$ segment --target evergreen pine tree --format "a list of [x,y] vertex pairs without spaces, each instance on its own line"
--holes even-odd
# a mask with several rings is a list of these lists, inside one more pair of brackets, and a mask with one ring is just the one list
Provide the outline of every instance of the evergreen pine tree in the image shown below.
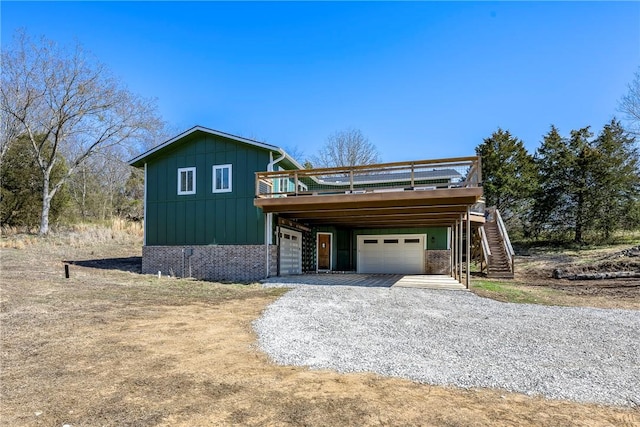
[[612,120],[594,140],[588,127],[571,131],[570,138],[562,138],[554,125],[545,137],[535,156],[538,172],[538,188],[532,213],[532,220],[538,232],[545,232],[549,236],[563,239],[571,236],[576,243],[583,243],[588,235],[599,234],[607,240],[616,229],[636,223],[638,202],[640,190],[639,152],[634,139],[627,134],[618,121]]
[[526,151],[523,142],[506,131],[499,128],[490,137],[485,139],[476,149],[477,155],[481,156],[482,164],[483,189],[487,206],[494,206],[498,208],[505,219],[511,227],[525,228],[524,220],[531,204],[531,196],[535,188],[535,167],[532,156]]
[[604,239],[609,239],[613,232],[633,222],[633,215],[640,196],[640,152],[633,138],[624,130],[619,121],[614,119],[606,125],[598,136],[593,142],[594,155],[592,168],[594,180],[594,186],[590,195],[596,230],[601,233]]
[[544,137],[541,145],[536,152],[535,158],[538,185],[535,194],[535,200],[531,214],[533,226],[536,233],[551,232],[555,234],[563,234],[566,230],[566,224],[565,220],[568,203],[567,197],[568,187],[569,166],[571,155],[565,139],[560,134],[557,128],[552,125],[550,130]]

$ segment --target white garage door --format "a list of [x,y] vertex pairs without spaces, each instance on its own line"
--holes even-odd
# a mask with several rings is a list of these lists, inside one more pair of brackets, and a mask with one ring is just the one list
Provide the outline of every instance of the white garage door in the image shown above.
[[302,234],[299,232],[282,228],[280,232],[280,275],[302,274]]
[[401,274],[424,274],[424,259],[425,235],[360,235],[357,239],[357,251],[358,255],[357,259],[358,273],[378,273]]

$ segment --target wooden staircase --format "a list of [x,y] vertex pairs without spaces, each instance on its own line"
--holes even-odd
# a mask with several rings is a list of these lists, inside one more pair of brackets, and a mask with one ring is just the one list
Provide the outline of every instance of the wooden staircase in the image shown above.
[[484,230],[491,253],[488,257],[487,270],[487,277],[494,278],[513,278],[514,274],[511,260],[509,258],[504,240],[501,235],[498,226],[497,222],[486,222],[484,225]]
[[505,226],[499,212],[496,208],[488,208],[486,212],[484,225],[479,228],[474,236],[474,258],[479,263],[481,270],[486,272],[488,278],[503,278],[512,279],[514,276],[514,259],[515,255]]

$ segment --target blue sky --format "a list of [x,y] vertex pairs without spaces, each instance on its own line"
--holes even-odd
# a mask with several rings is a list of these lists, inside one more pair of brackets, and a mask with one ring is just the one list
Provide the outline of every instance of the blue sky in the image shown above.
[[618,102],[640,65],[640,2],[585,2],[410,2],[406,3],[278,2],[179,2],[0,2],[2,46],[11,41],[15,28],[24,27],[33,36],[43,35],[64,45],[77,40],[110,68],[134,93],[158,99],[159,112],[176,133],[198,125],[254,138],[312,155],[321,147],[330,133],[347,128],[358,128],[377,146],[384,162],[472,155],[476,146],[500,126],[523,140],[532,152],[553,123],[564,133],[590,124],[596,132],[615,115]]

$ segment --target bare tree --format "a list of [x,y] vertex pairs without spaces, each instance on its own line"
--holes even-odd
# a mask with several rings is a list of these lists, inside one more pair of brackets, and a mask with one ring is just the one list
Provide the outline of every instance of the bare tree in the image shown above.
[[376,147],[357,129],[348,129],[341,131],[335,132],[328,137],[325,146],[319,150],[318,155],[312,157],[311,162],[314,167],[342,167],[375,164],[380,162],[380,157]]
[[294,159],[299,162],[303,162],[303,159],[305,159],[305,153],[299,146],[295,145],[293,146],[289,146],[283,147],[286,153]]
[[[156,112],[155,102],[138,97],[127,90],[109,71],[105,66],[87,55],[78,43],[70,50],[58,47],[54,42],[43,38],[36,44],[23,30],[15,34],[13,45],[2,51],[2,78],[0,91],[2,114],[19,125],[17,132],[28,136],[39,168],[43,177],[42,209],[39,234],[47,234],[49,230],[49,212],[52,198],[86,159],[110,147],[129,144],[144,144],[151,134],[163,126]],[[51,172],[61,153],[67,158],[68,173],[52,183]]]
[[640,137],[640,67],[635,74],[634,80],[628,85],[628,93],[620,100],[619,107],[619,111],[625,114],[626,118],[631,124],[629,131],[635,135]]
[[[0,164],[3,160],[5,155],[8,150],[11,143],[16,141],[19,135],[19,129],[20,127],[18,121],[14,117],[4,113],[5,109],[3,105],[0,109]],[[4,102],[4,96],[0,101],[0,102]]]
[[74,175],[66,184],[68,190],[81,218],[85,220],[92,218],[105,219],[112,217],[116,210],[117,198],[124,190],[132,169],[122,158],[123,154],[116,150],[111,149],[99,152],[84,161],[79,167]]

